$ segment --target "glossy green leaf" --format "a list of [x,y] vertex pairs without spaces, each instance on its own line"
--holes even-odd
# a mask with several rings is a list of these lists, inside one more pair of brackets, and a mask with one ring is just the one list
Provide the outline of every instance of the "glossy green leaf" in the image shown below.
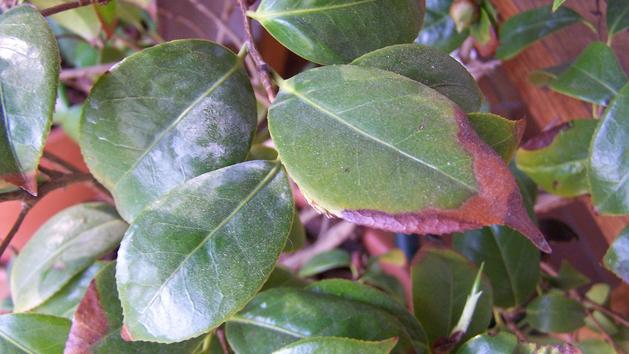
[[625,0],[607,0],[607,29],[610,36],[629,28],[629,3]]
[[612,49],[604,43],[600,42],[594,42],[587,47],[577,58],[574,63],[559,75],[556,79],[551,81],[549,85],[553,90],[572,97],[599,105],[605,105],[615,96],[619,93],[620,88],[627,83],[627,78]]
[[17,257],[12,267],[11,276],[11,291],[17,312],[29,310],[43,303],[60,290],[77,275],[92,265],[96,259],[108,253],[118,245],[127,227],[126,223],[120,219],[113,208],[103,203],[86,203],[67,208],[49,219],[33,236]]
[[447,54],[437,49],[422,45],[412,44],[403,44],[383,48],[364,55],[356,59],[351,64],[376,68],[393,72],[419,82],[436,90],[456,103],[466,112],[479,111],[481,104],[481,92],[476,82],[463,65]]
[[[127,329],[132,339],[165,342],[176,342],[206,333],[219,325],[245,305],[263,285],[271,273],[288,236],[293,215],[293,203],[289,182],[279,162],[250,161],[214,171],[195,178],[178,187],[142,212],[126,233],[118,254],[117,279]],[[177,317],[177,321],[164,320]]]
[[282,0],[263,0],[256,11],[247,14],[258,21],[269,33],[290,50],[310,61],[319,64],[336,64],[347,63],[364,54],[380,48],[396,44],[409,43],[414,40],[422,25],[423,9],[418,0],[320,0],[304,1]]
[[417,43],[436,48],[448,53],[453,51],[460,46],[469,34],[468,30],[460,33],[456,30],[456,25],[448,13],[453,0],[426,0],[426,6],[424,24],[422,29],[416,41]]
[[485,142],[502,157],[503,161],[507,163],[511,160],[521,141],[526,125],[525,120],[510,120],[491,113],[469,113],[468,117],[472,126],[481,139]]
[[526,303],[534,291],[540,276],[540,270],[539,266],[540,254],[522,235],[515,231],[499,226],[493,226],[478,230],[465,232],[464,234],[456,234],[453,239],[454,248],[478,265],[485,263],[484,272],[491,282],[495,305],[506,308]]
[[81,273],[77,275],[58,292],[43,303],[30,311],[32,312],[45,314],[72,319],[75,311],[84,296],[91,281],[96,275],[107,263],[102,262],[96,262]]
[[552,10],[553,12],[557,11],[563,4],[567,0],[555,0],[553,1]]
[[346,268],[350,266],[351,260],[349,253],[340,249],[336,249],[334,250],[318,254],[311,259],[300,269],[299,274],[300,277],[309,277],[337,268]]
[[297,209],[295,211],[292,224],[288,239],[284,248],[283,252],[294,252],[304,247],[306,240],[306,233],[305,228],[301,221]]
[[578,348],[582,351],[582,354],[617,354],[616,350],[608,344],[608,343],[601,339],[588,339],[577,344]]
[[348,338],[330,337],[313,337],[300,340],[289,345],[279,350],[274,352],[274,354],[389,354],[397,343],[397,338],[392,338],[388,340],[380,341],[366,341]]
[[241,59],[220,45],[200,40],[181,40],[158,45],[131,56],[113,68],[96,83],[85,104],[81,125],[81,149],[90,170],[100,182],[113,193],[119,213],[130,222],[144,207],[186,180],[216,169],[242,161],[246,157],[256,124],[255,98]]
[[592,200],[596,210],[601,213],[616,215],[629,213],[629,154],[626,153],[629,148],[629,141],[627,132],[629,132],[629,83],[621,89],[619,94],[611,103],[607,109],[595,133],[590,146],[590,155],[588,175],[591,189]]
[[[413,304],[415,315],[426,331],[431,343],[444,338],[449,338],[451,333],[462,313],[466,302],[466,298],[475,280],[477,271],[464,257],[453,251],[444,249],[427,249],[420,252],[413,262],[411,273]],[[483,278],[480,285],[481,295],[468,330],[461,340],[463,341],[485,331],[488,326],[492,316],[493,292],[488,280]]]
[[4,354],[62,354],[71,323],[68,319],[48,315],[24,313],[25,314],[12,314],[0,315],[0,352]]
[[515,56],[527,47],[546,36],[581,20],[581,16],[576,12],[566,7],[561,7],[555,12],[551,12],[551,4],[520,13],[508,19],[500,28],[500,45],[497,50],[496,55],[499,59],[506,60]]
[[60,65],[59,53],[54,36],[43,17],[31,6],[26,5],[13,8],[0,16],[0,106],[1,110],[0,127],[0,178],[27,190],[32,194],[37,194],[36,171],[52,122]]
[[500,158],[478,138],[459,107],[441,94],[418,82],[388,71],[351,65],[315,68],[281,83],[281,92],[269,111],[269,127],[281,159],[290,175],[308,200],[319,209],[356,223],[397,232],[428,234],[441,234],[493,224],[506,224],[521,231],[542,249],[549,250],[541,234],[526,216],[514,179]]
[[620,278],[627,283],[629,283],[629,227],[626,227],[616,238],[607,251],[603,259],[605,267],[615,273]]
[[[92,41],[98,38],[102,27],[97,14],[96,9],[97,6],[101,8],[104,6],[98,5],[91,5],[89,6],[81,7],[56,14],[50,17],[65,28],[89,41]],[[41,10],[62,4],[68,2],[72,2],[69,0],[30,0],[31,3]]]
[[598,123],[597,120],[588,119],[584,120],[574,120],[560,125],[545,131],[536,137],[526,142],[517,152],[515,160],[518,168],[525,173],[537,184],[549,193],[567,197],[576,196],[587,193],[589,189],[587,174],[587,167],[589,155],[589,146]]
[[295,275],[290,271],[279,266],[277,266],[273,271],[260,291],[263,291],[271,288],[282,287],[288,287],[303,288],[308,284],[306,280],[300,278]]
[[195,348],[202,344],[203,337],[174,344],[163,344],[144,342],[137,342],[125,341],[121,335],[123,320],[122,310],[118,296],[115,278],[115,264],[111,263],[99,272],[91,283],[74,316],[64,354],[82,354],[86,353],[97,354],[123,353],[146,354],[169,354],[173,353],[182,354],[193,353]]
[[527,314],[526,319],[532,327],[540,331],[548,333],[553,332],[571,332],[583,326],[585,314],[583,307],[577,302],[564,296],[562,293],[556,292],[538,297],[527,306],[526,312]]
[[376,288],[386,293],[401,304],[406,304],[406,292],[403,286],[397,278],[388,274],[387,274],[380,270],[370,270],[365,272],[359,280],[360,282]]
[[[404,326],[396,312],[392,312],[388,307],[375,305],[368,300],[348,298],[327,292],[286,288],[275,288],[258,294],[243,311],[231,318],[227,325],[227,336],[230,346],[238,353],[270,353],[298,340],[309,337],[332,336],[374,341],[396,337],[400,339],[394,350],[395,353],[406,353],[412,348],[419,353],[426,352],[423,342],[414,344],[411,336],[416,335],[411,329]],[[389,300],[391,304],[404,308],[393,300]],[[373,291],[377,290],[362,286],[362,288]]]
[[564,290],[568,290],[577,288],[590,283],[590,279],[577,270],[567,261],[563,260],[561,264],[559,272],[557,277],[551,278],[550,282],[553,286]]
[[485,334],[478,335],[472,338],[462,345],[456,352],[456,354],[513,354],[518,345],[518,341],[516,336],[510,333],[502,332],[495,336],[492,336]]

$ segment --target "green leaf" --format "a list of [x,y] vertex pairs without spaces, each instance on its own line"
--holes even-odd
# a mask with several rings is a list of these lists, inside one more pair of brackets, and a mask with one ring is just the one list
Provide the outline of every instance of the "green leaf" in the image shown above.
[[[415,315],[426,331],[431,343],[435,343],[437,340],[449,337],[463,311],[466,301],[466,297],[473,285],[478,271],[465,258],[453,251],[444,249],[425,249],[420,252],[413,262],[411,273],[413,304]],[[491,285],[487,279],[483,278],[480,285],[481,295],[469,328],[461,340],[463,341],[486,330],[492,317],[492,309],[493,297]]]
[[607,5],[607,29],[610,36],[612,36],[628,28],[629,28],[629,3],[625,0],[608,0]]
[[540,331],[548,333],[555,332],[571,332],[583,326],[585,314],[583,307],[576,301],[565,297],[562,293],[555,292],[538,297],[527,306],[527,320],[532,327]]
[[562,73],[572,65],[572,63],[567,63],[559,65],[545,68],[532,71],[529,75],[529,81],[535,85],[542,87],[547,86],[554,80]]
[[364,354],[387,354],[391,352],[397,343],[397,339],[393,338],[382,341],[366,341],[347,338],[331,337],[313,337],[300,340],[289,345],[279,350],[274,352],[274,354]]
[[417,43],[436,48],[448,53],[453,51],[460,46],[469,35],[469,31],[458,32],[454,21],[449,14],[449,10],[452,4],[452,0],[426,0],[426,12],[424,21],[424,25],[416,41]]
[[393,72],[419,82],[436,90],[456,103],[466,112],[474,112],[480,109],[482,99],[480,90],[476,82],[463,65],[447,54],[437,49],[422,45],[412,44],[403,44],[383,48],[364,55],[356,59],[352,64],[368,67],[372,67]]
[[629,141],[627,132],[629,132],[629,83],[621,89],[619,94],[611,103],[607,109],[595,133],[590,146],[590,156],[588,174],[593,204],[599,213],[611,215],[629,214],[629,163],[627,152],[629,148]]
[[[89,41],[93,41],[98,38],[101,31],[102,26],[97,14],[96,8],[102,8],[102,5],[92,5],[61,12],[50,17],[65,28]],[[72,1],[70,0],[31,0],[30,2],[41,10]]]
[[534,291],[540,276],[540,270],[539,266],[540,254],[520,233],[500,226],[494,226],[455,235],[453,239],[454,248],[476,264],[476,265],[485,264],[484,272],[491,282],[495,305],[506,308],[526,303]]
[[112,192],[118,209],[124,219],[131,222],[144,207],[186,180],[245,159],[256,127],[256,105],[252,89],[240,58],[220,45],[200,40],[182,40],[162,44],[128,57],[97,82],[85,104],[81,125],[81,150],[91,171],[100,182]]
[[16,311],[21,312],[31,309],[43,303],[60,290],[77,275],[92,265],[95,260],[108,253],[118,245],[127,227],[126,223],[120,219],[113,208],[103,203],[86,203],[67,208],[49,219],[33,236],[17,257],[12,267],[11,276],[11,290]]
[[562,260],[561,266],[558,274],[556,278],[551,278],[550,282],[553,286],[563,290],[568,290],[577,288],[590,283],[590,279],[577,270],[566,260]]
[[406,304],[406,292],[403,286],[397,278],[388,274],[387,274],[380,270],[369,270],[363,274],[359,281],[364,284],[374,287],[386,293],[401,304]]
[[81,116],[82,109],[82,105],[75,105],[75,106],[64,108],[58,110],[54,113],[53,120],[55,124],[60,124],[63,128],[64,132],[73,140],[78,143],[79,139],[79,127]]
[[521,192],[523,200],[528,214],[530,218],[536,222],[537,218],[534,210],[534,206],[537,198],[538,189],[536,184],[525,174],[517,168],[516,164],[512,161],[509,166],[511,171],[515,178],[519,189]]
[[37,168],[52,122],[60,65],[59,53],[54,36],[43,17],[31,6],[26,5],[13,8],[0,16],[0,135],[0,179],[21,187],[32,194],[37,195],[37,185],[36,178]]
[[505,60],[512,58],[529,46],[546,36],[552,33],[582,20],[581,16],[577,12],[565,7],[561,7],[555,12],[551,12],[551,6],[547,5],[520,13],[510,18],[504,23],[500,29],[500,45],[497,50],[496,57],[500,59]]
[[352,222],[395,232],[427,234],[442,234],[494,224],[504,224],[519,230],[544,250],[549,250],[541,234],[526,216],[513,177],[500,158],[477,137],[460,108],[444,96],[422,84],[391,72],[352,65],[324,67],[310,70],[280,84],[281,90],[269,113],[269,127],[281,159],[292,178],[309,201],[319,209]]
[[616,238],[607,251],[603,259],[605,267],[614,273],[625,282],[629,284],[629,227],[626,227]]
[[32,353],[43,354],[62,354],[71,324],[69,320],[63,318],[40,314],[22,313],[24,314],[9,314],[0,316],[0,352],[4,354],[28,354]]
[[[402,306],[382,293],[359,284],[352,286],[350,291],[354,296],[347,295],[346,284],[352,283],[344,280],[342,284],[333,284],[334,289],[341,294],[331,293],[326,285],[313,290],[305,290],[286,288],[271,289],[259,294],[249,303],[245,309],[230,319],[227,325],[227,337],[230,345],[238,353],[270,353],[303,338],[325,336],[345,337],[372,341],[398,337],[399,341],[394,350],[395,353],[405,353],[412,349],[420,353],[426,353],[425,342],[418,342],[412,338],[421,332],[412,331],[420,325],[415,321],[415,327],[406,327],[404,318],[400,316],[399,311],[406,311]],[[355,293],[354,287],[362,288],[367,294]],[[377,292],[376,301],[372,297],[373,292]],[[406,317],[414,320],[407,311]],[[379,303],[383,296],[387,301]]]
[[526,121],[522,119],[516,121],[507,119],[491,113],[468,113],[470,123],[480,138],[496,151],[507,164],[512,158],[519,145],[525,130],[526,125]]
[[[128,333],[132,339],[162,342],[176,342],[206,333],[219,325],[236,312],[243,308],[268,279],[287,239],[293,215],[293,204],[290,186],[279,162],[250,161],[214,171],[195,178],[176,188],[143,211],[128,229],[118,254],[117,280]],[[164,321],[165,317],[177,318],[177,321]]]
[[318,64],[336,64],[347,63],[368,52],[391,45],[412,42],[421,28],[423,15],[420,2],[413,0],[320,0],[306,1],[280,0],[262,0],[256,12],[247,14],[258,21],[272,36],[289,49],[301,57]]
[[500,354],[514,353],[514,352],[518,345],[518,341],[516,336],[507,332],[500,332],[497,336],[492,336],[485,334],[478,335],[472,338],[462,345],[456,352],[456,354],[493,354],[502,353]]
[[554,0],[553,3],[552,8],[552,12],[556,12],[563,4],[566,0]]
[[300,277],[310,277],[337,268],[346,268],[350,266],[351,260],[349,253],[340,249],[336,249],[334,250],[318,254],[311,259],[300,269],[299,274]]
[[133,342],[124,340],[121,335],[123,328],[123,316],[115,280],[115,263],[111,263],[100,271],[90,285],[74,316],[66,347],[65,354],[79,354],[83,353],[102,354],[119,353],[152,354],[191,353],[203,341],[203,337],[174,344],[163,344],[144,342]]
[[261,144],[256,144],[252,146],[247,157],[247,160],[277,160],[277,151],[274,149]]
[[588,193],[589,189],[587,177],[587,167],[589,155],[589,146],[598,123],[598,120],[584,119],[571,121],[547,130],[525,143],[517,152],[515,160],[518,168],[526,174],[537,184],[548,192],[561,196],[572,197]]
[[617,354],[616,350],[608,344],[608,343],[601,339],[588,339],[577,344],[578,348],[582,351],[582,354]]
[[297,210],[295,210],[292,224],[288,239],[284,248],[283,252],[294,252],[304,247],[306,240],[306,233],[305,228],[301,221]]
[[72,319],[72,318],[77,307],[83,298],[91,281],[96,275],[107,263],[101,262],[96,262],[81,273],[77,275],[58,292],[42,304],[31,310],[31,312],[45,314]]
[[612,98],[618,94],[620,89],[627,82],[627,78],[618,61],[612,49],[602,42],[594,42],[587,47],[577,58],[571,66],[570,66],[555,79],[550,82],[549,86],[553,90],[572,97],[599,105],[606,105]]
[[480,16],[477,23],[473,24],[470,29],[471,34],[480,45],[486,45],[490,41],[491,37],[491,27],[492,25],[489,16],[485,10],[480,10]]
[[277,266],[273,271],[264,285],[261,290],[262,291],[272,288],[283,287],[289,287],[302,288],[306,286],[307,284],[306,280],[299,278],[290,271],[281,267]]

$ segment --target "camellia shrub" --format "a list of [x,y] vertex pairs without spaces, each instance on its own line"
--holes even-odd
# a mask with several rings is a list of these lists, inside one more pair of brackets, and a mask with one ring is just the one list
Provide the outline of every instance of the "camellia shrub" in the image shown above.
[[[544,36],[572,25],[594,26],[560,1],[502,20],[489,0],[262,0],[255,4],[228,1],[227,9],[243,15],[242,29],[248,35],[240,48],[200,39],[164,41],[156,31],[149,0],[4,2],[0,22],[0,202],[20,201],[21,213],[0,247],[4,254],[28,212],[50,192],[75,183],[87,183],[100,192],[98,201],[71,206],[47,220],[6,265],[11,296],[3,302],[0,320],[0,353],[623,353],[629,345],[629,320],[610,307],[610,285],[592,282],[566,262],[558,271],[541,260],[553,250],[538,226],[534,208],[538,188],[563,198],[589,194],[598,214],[629,215],[629,84],[611,46],[614,36],[629,28],[629,1],[607,1],[607,42],[593,42],[572,63],[556,68],[542,68],[530,77],[535,83],[592,104],[593,117],[561,124],[521,144],[525,123],[489,113],[476,81],[461,62],[448,54],[464,43],[496,44],[495,57],[507,61]],[[266,65],[254,44],[251,24],[255,22],[289,50],[312,64],[288,79]],[[359,246],[343,243],[352,231],[359,237],[374,230],[423,236],[419,252],[409,245],[372,257]],[[89,174],[44,150],[52,123],[79,143]],[[629,230],[623,231],[601,261],[624,281],[629,281]],[[321,213],[318,239],[303,225]],[[221,24],[222,19],[199,1],[191,1],[200,11]],[[398,240],[417,241],[418,236],[399,236]],[[221,30],[236,38],[231,29],[222,23]]]

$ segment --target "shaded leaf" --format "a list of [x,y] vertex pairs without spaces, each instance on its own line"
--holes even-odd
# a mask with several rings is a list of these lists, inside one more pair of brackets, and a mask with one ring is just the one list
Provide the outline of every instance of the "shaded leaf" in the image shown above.
[[522,232],[544,251],[550,250],[544,238],[526,216],[516,184],[508,169],[497,155],[478,138],[460,108],[450,100],[426,86],[393,73],[376,69],[347,65],[313,69],[281,83],[282,90],[269,112],[269,127],[282,161],[302,192],[318,209],[356,223],[401,233],[440,234],[476,228],[491,224],[505,224]]
[[[444,249],[423,249],[414,259],[411,271],[413,306],[417,318],[423,325],[432,344],[440,339],[449,337],[463,311],[466,301],[466,297],[473,285],[478,271],[465,258],[453,251]],[[469,328],[461,340],[463,341],[486,330],[492,317],[492,309],[493,297],[491,285],[487,279],[483,278],[480,285],[481,295]]]
[[70,327],[71,323],[68,319],[40,314],[22,313],[24,314],[12,314],[0,315],[0,352],[7,354],[26,354],[30,353],[61,354],[63,350]]
[[615,354],[617,353],[614,348],[609,345],[608,343],[601,339],[588,339],[577,344],[578,348],[582,351],[582,354]]
[[300,277],[310,277],[333,269],[350,267],[351,259],[349,253],[340,249],[336,249],[330,251],[318,254],[312,258],[300,269],[299,274]]
[[503,60],[509,59],[515,56],[527,47],[546,36],[563,28],[582,20],[581,16],[576,12],[566,7],[561,7],[555,12],[550,11],[552,6],[549,5],[522,12],[508,19],[500,28],[500,45],[497,50],[496,57]]
[[299,213],[295,210],[292,223],[291,229],[285,246],[282,252],[294,252],[304,247],[306,240],[306,233],[305,228],[300,219]]
[[[400,339],[394,350],[395,353],[406,353],[412,348],[418,352],[425,352],[425,345],[420,342],[414,342],[411,337],[418,334],[405,326],[396,312],[391,311],[387,306],[392,304],[404,310],[402,306],[390,299],[388,304],[384,306],[374,305],[371,301],[358,298],[346,298],[344,294],[336,295],[321,289],[317,291],[286,288],[276,288],[260,293],[239,313],[230,319],[227,325],[227,337],[230,345],[237,353],[270,353],[303,338],[325,336],[345,337],[366,340],[382,340],[396,336]],[[376,292],[376,290],[360,286],[367,291]],[[344,318],[340,322],[337,318]],[[339,287],[341,292],[344,287]]]
[[629,28],[629,3],[624,0],[607,0],[607,29],[610,36]]
[[16,258],[11,271],[11,291],[16,311],[20,312],[31,309],[43,303],[60,290],[77,275],[92,265],[94,261],[117,247],[127,227],[126,223],[120,219],[113,208],[103,203],[84,203],[65,209],[48,220],[32,237]]
[[527,306],[526,312],[527,314],[526,319],[532,327],[540,331],[548,333],[553,332],[571,332],[583,326],[584,324],[585,313],[583,307],[576,301],[566,297],[561,293],[556,292],[538,297]]
[[627,81],[627,78],[618,61],[612,49],[604,43],[600,42],[594,42],[589,45],[566,70],[559,74],[557,78],[551,81],[549,85],[553,90],[572,97],[599,105],[605,105],[615,96]]
[[87,353],[98,354],[121,353],[148,354],[192,353],[195,348],[202,344],[203,337],[174,344],[162,344],[146,342],[132,342],[123,340],[121,333],[123,322],[122,308],[118,299],[115,277],[115,263],[111,263],[101,270],[91,283],[74,316],[64,354],[82,354]]
[[403,44],[383,48],[364,55],[354,60],[351,64],[376,68],[393,72],[419,82],[436,90],[456,103],[466,112],[479,111],[481,104],[481,92],[476,82],[469,72],[456,60],[447,54],[437,49],[422,45],[412,44]]
[[629,227],[626,227],[616,238],[607,251],[603,259],[605,267],[614,273],[625,282],[629,284]]
[[363,275],[359,280],[360,282],[376,288],[386,293],[401,304],[406,304],[406,292],[403,286],[397,278],[378,270],[369,270],[363,274]]
[[563,260],[558,274],[556,278],[551,278],[550,282],[553,286],[563,290],[568,290],[577,288],[590,283],[590,279],[577,270],[567,261]]
[[52,122],[60,65],[59,51],[53,34],[41,14],[31,6],[23,5],[11,9],[0,16],[0,109],[0,179],[25,189],[32,194],[37,195],[37,185],[36,178],[37,168]]
[[534,210],[534,206],[537,198],[538,189],[536,184],[525,174],[517,168],[516,164],[512,161],[509,166],[511,171],[514,176],[516,180],[517,185],[521,192],[523,201],[529,216],[532,220],[537,221],[536,215]]
[[540,69],[533,71],[529,74],[529,81],[537,86],[547,86],[569,67],[570,67],[572,63],[569,63]]
[[277,151],[274,149],[261,144],[253,145],[247,157],[247,160],[277,160]]
[[481,45],[486,45],[491,39],[492,28],[491,27],[492,25],[488,13],[484,10],[480,10],[480,16],[477,22],[470,27],[470,32],[476,41]]
[[348,338],[330,337],[313,337],[300,340],[289,345],[279,350],[274,352],[274,354],[316,354],[314,353],[323,354],[386,354],[390,353],[397,342],[396,338],[377,342],[375,341],[366,341]]
[[[266,282],[286,242],[293,215],[293,204],[290,186],[279,162],[250,161],[214,171],[195,178],[174,189],[142,212],[128,230],[118,253],[117,280],[128,333],[132,339],[165,342],[176,342],[206,333],[219,325],[245,305]],[[176,317],[179,321],[164,321],[165,317]]]
[[[97,39],[101,31],[102,26],[97,14],[96,8],[103,8],[103,5],[90,5],[61,12],[51,16],[52,19],[70,31],[90,41]],[[40,10],[48,8],[69,2],[71,0],[31,0],[30,2],[36,6]]]
[[416,41],[417,43],[436,48],[448,53],[453,51],[460,46],[469,35],[469,31],[464,31],[460,33],[456,30],[456,25],[449,14],[449,10],[452,4],[452,0],[426,0],[426,7],[424,24]]
[[58,292],[51,297],[42,304],[31,310],[31,312],[46,314],[72,319],[74,312],[84,296],[90,283],[95,276],[107,263],[101,262],[96,262],[81,273],[77,275]]
[[589,156],[589,145],[598,124],[598,120],[586,119],[570,121],[545,131],[527,142],[518,150],[515,160],[519,169],[525,173],[537,184],[549,193],[561,196],[570,197],[588,193],[589,189],[587,177],[587,167]]
[[468,116],[470,123],[480,138],[502,157],[503,161],[507,163],[511,160],[515,152],[519,145],[525,130],[526,122],[524,119],[513,121],[491,113],[469,113]]
[[[592,311],[592,316],[588,316],[585,321],[587,327],[597,332],[601,332],[601,329],[611,336],[615,335],[619,332],[618,328],[611,319],[599,311]],[[586,293],[586,298],[601,306],[608,306],[611,292],[611,289],[609,285],[604,283],[598,283],[593,285]],[[591,307],[590,304],[586,303],[586,307]],[[597,323],[596,324],[591,317],[595,319]]]
[[246,157],[256,124],[255,98],[241,59],[224,47],[214,43],[200,40],[181,40],[158,45],[129,57],[113,68],[96,83],[85,103],[81,126],[81,150],[91,171],[100,182],[112,192],[118,209],[125,220],[132,221],[144,207],[186,180],[216,169],[242,161]]
[[412,42],[421,28],[423,13],[421,3],[415,0],[319,0],[309,1],[277,0],[263,0],[256,11],[247,14],[256,20],[274,37],[286,47],[301,57],[318,64],[336,64],[347,63],[368,52],[391,45]]
[[515,231],[499,226],[494,226],[455,235],[453,239],[454,248],[478,265],[485,263],[485,273],[491,282],[495,305],[506,308],[526,303],[534,291],[540,276],[540,270],[539,266],[540,254],[522,235]]
[[510,333],[502,332],[495,336],[492,336],[485,334],[478,335],[472,338],[462,345],[456,352],[456,354],[480,354],[513,353],[519,344],[516,336]]
[[306,280],[300,278],[295,275],[290,271],[279,266],[277,266],[273,271],[260,291],[263,291],[271,288],[284,287],[288,287],[303,288],[308,284]]
[[629,141],[627,133],[629,129],[629,83],[621,89],[619,94],[611,103],[607,109],[595,133],[590,146],[590,157],[588,174],[593,204],[599,213],[616,215],[629,213],[629,154],[625,153],[629,150]]

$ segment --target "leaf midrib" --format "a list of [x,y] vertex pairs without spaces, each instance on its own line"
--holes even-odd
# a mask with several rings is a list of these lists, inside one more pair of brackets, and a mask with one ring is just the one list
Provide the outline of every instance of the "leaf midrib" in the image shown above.
[[196,252],[208,242],[216,232],[226,225],[233,218],[237,215],[240,210],[256,196],[256,194],[269,184],[272,179],[279,173],[281,166],[278,162],[269,172],[254,188],[236,207],[232,212],[228,215],[215,227],[207,235],[196,247],[189,252],[171,273],[162,283],[153,296],[147,303],[142,310],[137,313],[144,314],[157,298],[162,291],[172,279]]
[[278,17],[282,17],[303,15],[334,10],[362,5],[368,3],[372,3],[378,0],[361,0],[353,3],[333,5],[318,7],[291,10],[270,12],[266,12],[262,11],[249,14],[249,16],[258,20],[263,21],[263,20]]
[[16,347],[28,353],[34,352],[36,351],[32,349],[25,346],[21,343],[16,340],[1,329],[0,330],[0,337],[4,338],[7,341],[12,344]]
[[111,190],[116,192],[119,185],[130,173],[134,171],[137,167],[161,140],[186,117],[188,113],[209,96],[241,67],[242,61],[240,58],[236,58],[234,65],[222,76],[180,113],[175,120],[168,125],[155,139],[134,162],[129,169],[126,170],[117,180]]
[[288,85],[282,88],[286,91],[312,107],[330,117],[354,131],[363,136],[377,143],[394,151],[407,158],[433,170],[446,177],[456,182],[470,191],[474,193],[478,193],[478,190],[474,187],[455,177],[450,175],[431,164],[402,150],[395,146],[374,136],[363,130],[347,122],[340,116],[304,95]]

